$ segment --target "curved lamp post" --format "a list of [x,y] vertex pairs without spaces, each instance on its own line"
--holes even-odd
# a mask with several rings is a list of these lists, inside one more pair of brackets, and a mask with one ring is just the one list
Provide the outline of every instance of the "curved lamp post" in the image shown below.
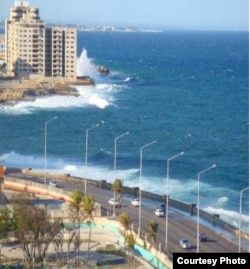
[[141,200],[141,196],[142,180],[142,153],[143,149],[157,142],[155,140],[145,145],[140,148],[140,179],[139,196],[139,223],[138,234],[140,237],[141,229],[141,204],[142,204]]
[[85,144],[86,142],[85,151],[85,188],[84,193],[86,196],[87,192],[87,170],[88,166],[87,168],[88,164],[88,133],[89,131],[98,127],[99,127],[100,124],[99,123],[86,130],[86,140]]
[[170,160],[172,160],[184,154],[184,152],[180,152],[180,153],[173,156],[168,159],[167,160],[167,187],[166,204],[166,247],[167,249],[168,239],[168,210],[169,194],[169,164]]
[[51,119],[45,122],[45,130],[44,145],[44,181],[45,187],[46,189],[47,181],[47,127],[48,123],[50,123],[52,121],[57,119],[57,116],[56,116]]
[[[117,140],[123,137],[124,136],[129,134],[129,132],[126,132],[115,138],[114,143],[114,183],[116,179],[116,148]],[[115,207],[116,209],[115,201],[116,197],[115,192],[114,190],[114,198],[113,213],[114,218],[116,215],[116,214]]]
[[199,212],[200,210],[199,201],[199,191],[200,185],[199,187],[200,183],[200,175],[205,172],[216,167],[216,166],[214,163],[212,166],[208,167],[208,168],[203,170],[198,173],[198,184],[197,199],[197,253],[199,253],[199,214],[200,216]]
[[249,187],[245,188],[240,191],[240,209],[239,224],[239,249],[238,251],[240,254],[241,250],[241,223],[242,207],[242,196],[243,192],[249,189]]

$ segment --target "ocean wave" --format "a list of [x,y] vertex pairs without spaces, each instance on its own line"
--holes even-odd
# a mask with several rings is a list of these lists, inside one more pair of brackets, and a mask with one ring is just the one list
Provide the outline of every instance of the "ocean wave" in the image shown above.
[[225,205],[228,201],[228,197],[223,196],[223,197],[218,198],[218,204],[221,205]]
[[244,214],[240,214],[239,212],[228,210],[222,208],[218,208],[210,207],[211,206],[204,208],[204,211],[208,212],[210,214],[218,214],[221,219],[230,224],[236,227],[239,227],[239,222],[241,216],[242,227],[241,227],[243,231],[248,231],[249,219],[249,215]]
[[88,57],[88,54],[86,49],[84,47],[80,56],[77,60],[77,76],[89,76],[93,78],[94,78],[98,76],[98,73],[92,59]]
[[44,158],[32,156],[28,155],[28,156],[21,154],[18,153],[14,151],[10,151],[12,152],[5,153],[0,156],[0,162],[7,167],[9,166],[19,168],[23,168],[27,167],[27,163],[31,167],[37,168],[42,166],[44,162]]
[[[232,211],[221,208],[217,208],[211,207],[210,206],[203,209],[205,210],[211,214],[219,214],[221,216],[226,216],[230,218],[239,219],[240,217],[240,213],[235,211]],[[241,214],[241,216],[243,221],[247,221],[249,220],[249,216],[247,215]]]
[[130,77],[126,77],[128,78],[124,79],[124,82],[128,82],[132,79]]
[[[94,156],[88,163],[88,177],[91,179],[98,180],[103,179],[110,183],[113,183],[114,172],[114,168],[110,159],[112,156],[112,152],[105,152],[101,151]],[[195,184],[193,179],[185,180],[186,181],[169,178],[169,192],[170,198],[188,203],[197,201],[197,185]],[[44,156],[31,156],[20,154],[14,151],[13,151],[0,155],[0,161],[2,165],[20,168],[26,168],[28,164],[32,169],[43,170],[44,162]],[[77,162],[74,160],[70,160],[47,157],[47,171],[54,173],[64,174],[66,173],[76,177],[83,178],[83,174],[86,168],[84,162]],[[240,213],[236,211],[229,210],[221,208],[228,202],[228,197],[223,196],[219,198],[213,206],[207,206],[201,207],[202,209],[210,214],[218,214],[221,219],[238,228],[239,223]],[[166,194],[166,179],[160,179],[159,177],[151,176],[144,176],[142,173],[141,184],[142,190],[150,190],[151,193]],[[125,185],[129,187],[139,186],[140,182],[139,173],[139,167],[132,167],[124,170],[117,167],[116,172],[116,177],[122,179]],[[242,223],[242,230],[246,232],[249,222],[249,217],[246,213],[241,215]],[[97,162],[99,157],[102,159],[109,159],[107,163],[102,161],[99,165],[94,164],[93,160]],[[207,205],[212,203],[211,199],[205,201]],[[214,193],[220,193],[220,189],[214,190],[213,190]],[[159,184],[162,186],[159,192]]]
[[75,165],[67,165],[62,168],[64,171],[76,171],[77,170],[77,166]]
[[114,99],[112,95],[113,94],[112,90],[113,86],[102,84],[103,85],[91,86],[86,87],[80,86],[76,87],[76,88],[80,96],[66,96],[64,95],[60,96],[56,95],[54,96],[38,97],[34,100],[30,101],[21,101],[11,106],[4,106],[1,112],[7,114],[15,114],[19,115],[24,114],[29,114],[33,113],[37,110],[46,110],[72,108],[82,108],[90,106],[95,106],[101,109],[103,109],[113,104]]
[[77,91],[79,96],[65,95],[60,96],[60,95],[37,97],[31,100],[23,100],[15,103],[11,105],[2,105],[1,108],[0,113],[9,114],[15,114],[19,115],[26,114],[31,114],[38,110],[50,110],[54,109],[77,108],[83,108],[89,106],[95,106],[101,109],[104,109],[109,106],[114,105],[114,94],[123,90],[128,87],[127,85],[114,83],[115,82],[112,78],[108,80],[99,75],[96,70],[95,66],[90,58],[88,58],[86,49],[83,49],[82,53],[78,61],[78,72],[77,70],[79,76],[89,76],[93,78],[99,82],[94,85],[84,86],[74,86]]

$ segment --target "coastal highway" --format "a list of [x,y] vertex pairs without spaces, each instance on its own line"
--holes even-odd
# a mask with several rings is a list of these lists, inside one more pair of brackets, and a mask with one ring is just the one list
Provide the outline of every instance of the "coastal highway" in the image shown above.
[[[163,251],[169,254],[176,252],[197,252],[197,222],[190,217],[180,213],[173,208],[169,208],[168,229],[168,248],[165,247],[166,239],[166,217],[159,217],[155,216],[154,212],[158,204],[153,201],[142,199],[141,224],[141,234],[144,235],[147,228],[147,223],[154,218],[158,224],[158,229],[156,239],[157,244],[161,243]],[[205,232],[207,238],[207,242],[199,242],[200,247],[199,252],[208,253],[238,253],[238,248],[237,241],[233,243],[229,239],[205,226],[200,223],[200,232]],[[104,190],[97,187],[88,185],[87,188],[87,193],[93,194],[94,200],[101,205],[103,216],[108,216],[113,218],[113,208],[108,204],[108,200],[113,197],[113,192],[110,190]],[[134,197],[125,196],[123,206],[122,208],[116,208],[116,217],[118,220],[118,215],[124,211],[128,212],[130,218],[133,224],[134,231],[138,231],[139,208],[131,205],[131,201]],[[69,191],[73,191],[74,189],[78,189],[84,193],[84,180],[81,182],[77,181],[67,182],[58,180],[59,188]],[[12,173],[7,176],[32,181],[39,183],[44,184],[44,178],[33,177],[20,173]],[[190,249],[183,249],[179,247],[178,242],[181,238],[186,238],[191,242],[192,246]],[[50,180],[49,175],[47,177],[47,184]],[[241,252],[248,252],[245,250],[241,250]]]

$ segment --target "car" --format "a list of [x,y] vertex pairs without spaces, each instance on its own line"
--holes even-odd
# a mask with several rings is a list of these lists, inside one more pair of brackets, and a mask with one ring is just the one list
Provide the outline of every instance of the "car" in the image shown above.
[[112,198],[107,202],[111,205],[113,205],[118,206],[119,204],[119,200],[114,198]]
[[155,211],[155,215],[159,217],[164,217],[165,213],[163,209],[161,208],[157,208]]
[[49,184],[49,186],[54,187],[58,187],[58,185],[56,181],[50,181]]
[[166,208],[166,206],[163,202],[161,205],[160,203],[160,208],[164,210],[165,212]]
[[140,200],[136,198],[132,200],[131,203],[132,205],[137,207],[138,206],[140,205]]
[[204,232],[200,232],[202,233],[199,233],[199,241],[202,242],[206,242],[207,240],[206,234]]
[[192,245],[191,244],[188,239],[184,238],[182,239],[180,239],[179,242],[179,246],[184,249],[190,249]]

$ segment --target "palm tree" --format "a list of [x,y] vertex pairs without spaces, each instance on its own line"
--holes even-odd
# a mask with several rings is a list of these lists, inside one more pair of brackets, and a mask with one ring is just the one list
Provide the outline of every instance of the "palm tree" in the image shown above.
[[71,210],[70,211],[70,218],[75,224],[76,220],[78,223],[80,219],[81,221],[81,205],[83,200],[84,194],[78,190],[75,189],[70,195],[71,200],[69,206]]
[[115,180],[112,186],[112,191],[114,192],[114,196],[118,198],[119,202],[120,207],[121,206],[123,198],[123,187],[122,180],[120,179],[115,179]]
[[156,240],[156,236],[158,229],[158,223],[156,221],[152,219],[152,220],[147,223],[147,228],[146,233],[149,237],[152,242],[153,246],[155,246]]
[[126,244],[131,252],[131,257],[133,261],[134,259],[134,266],[136,269],[136,264],[134,252],[134,246],[136,242],[134,237],[133,233],[129,232],[131,233],[125,235],[124,239],[125,239]]
[[131,221],[127,212],[123,212],[123,213],[119,215],[119,221],[123,228],[124,228],[124,232],[120,234],[125,235],[126,235],[127,232],[129,228],[129,226],[131,222]]
[[84,194],[78,190],[74,190],[70,195],[71,201],[69,205],[70,211],[70,216],[69,216],[75,227],[71,236],[71,238],[69,238],[69,242],[68,249],[69,251],[70,246],[70,242],[71,244],[73,238],[75,238],[75,246],[76,250],[78,247],[78,257],[79,259],[80,243],[80,224],[83,218],[83,217],[81,214],[81,212],[82,202],[84,198]]
[[91,224],[94,223],[94,219],[93,212],[95,210],[94,206],[94,202],[93,195],[91,194],[84,196],[82,200],[81,206],[81,210],[83,217],[84,221],[85,220],[89,227],[89,234],[88,243],[87,258],[86,263],[88,266],[89,253],[90,249],[91,233]]

